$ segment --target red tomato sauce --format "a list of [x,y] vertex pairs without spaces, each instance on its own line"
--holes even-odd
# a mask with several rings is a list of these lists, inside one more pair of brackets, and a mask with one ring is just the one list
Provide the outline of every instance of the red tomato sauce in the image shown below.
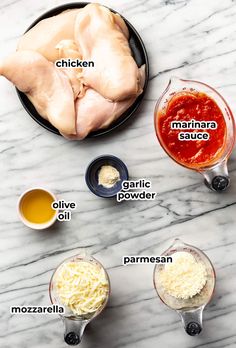
[[[207,166],[216,162],[221,155],[224,149],[226,138],[226,123],[222,112],[214,100],[204,93],[200,92],[178,92],[169,101],[164,111],[159,112],[156,118],[158,134],[162,145],[168,154],[172,157],[179,163],[192,168]],[[216,129],[171,129],[171,121],[190,121],[194,119],[196,121],[214,121],[218,124]],[[209,140],[180,140],[177,135],[181,132],[207,132],[209,135]]]

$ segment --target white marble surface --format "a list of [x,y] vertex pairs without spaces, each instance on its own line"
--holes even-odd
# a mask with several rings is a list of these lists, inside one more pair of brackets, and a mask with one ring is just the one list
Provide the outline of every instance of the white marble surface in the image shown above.
[[[48,285],[53,270],[63,259],[84,250],[98,258],[108,270],[112,285],[112,296],[108,307],[101,316],[86,329],[81,348],[147,348],[151,347],[174,348],[236,348],[236,232],[235,206],[236,202],[236,157],[234,152],[229,164],[232,183],[230,190],[222,195],[211,192],[203,185],[200,175],[184,169],[170,160],[160,147],[156,139],[153,124],[153,113],[155,101],[172,75],[205,81],[218,89],[230,104],[236,115],[236,1],[230,0],[119,0],[104,0],[103,2],[123,14],[139,31],[145,43],[150,59],[150,83],[145,99],[134,120],[123,130],[106,137],[81,143],[71,142],[49,133],[33,122],[20,105],[13,87],[7,80],[0,79],[0,243],[0,348],[61,348],[66,346],[63,340],[63,327],[57,316],[11,316],[9,310],[10,305],[49,304]],[[180,237],[185,241],[204,250],[214,263],[217,274],[217,285],[214,298],[204,313],[204,333],[198,337],[192,338],[185,334],[177,315],[162,304],[157,297],[152,284],[152,266],[122,266],[122,256],[126,254],[159,254],[176,238]],[[156,202],[131,202],[119,205],[114,202],[100,199],[88,191],[84,179],[85,167],[95,156],[106,153],[117,155],[127,163],[132,179],[143,177],[152,180],[154,190],[159,193]],[[22,191],[37,184],[50,188],[61,198],[77,201],[78,207],[71,222],[58,225],[52,230],[44,232],[30,231],[19,222],[16,212],[16,202]],[[0,58],[14,50],[19,36],[36,17],[63,1],[45,0],[0,0]]]

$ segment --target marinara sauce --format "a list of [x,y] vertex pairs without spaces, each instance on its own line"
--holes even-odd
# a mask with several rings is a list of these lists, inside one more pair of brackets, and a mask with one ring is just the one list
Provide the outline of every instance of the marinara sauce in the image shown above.
[[[169,101],[165,109],[159,112],[156,118],[156,125],[158,132],[160,142],[169,155],[179,163],[190,168],[204,167],[214,163],[218,160],[224,150],[226,139],[226,133],[227,131],[225,119],[221,110],[213,99],[206,94],[201,92],[178,92]],[[171,125],[173,121],[190,121],[194,119],[196,121],[214,121],[218,126],[214,129],[172,129]],[[207,140],[179,140],[179,132],[207,132],[209,139]]]

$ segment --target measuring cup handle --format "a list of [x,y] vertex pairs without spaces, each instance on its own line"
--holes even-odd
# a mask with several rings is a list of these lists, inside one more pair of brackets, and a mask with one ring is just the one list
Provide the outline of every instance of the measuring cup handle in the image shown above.
[[64,338],[65,342],[69,345],[78,345],[81,341],[83,334],[84,330],[86,326],[89,321],[87,320],[74,320],[70,318],[65,318],[64,316],[63,320],[65,329]]
[[64,339],[67,344],[70,345],[77,345],[81,342],[81,338],[74,332],[68,332],[70,333],[66,333],[64,336]]
[[190,324],[189,322],[185,328],[186,333],[190,335],[190,336],[194,336],[198,335],[202,331],[202,327],[199,323],[195,322],[190,322]]
[[216,192],[220,192],[224,191],[229,187],[230,183],[230,179],[228,173],[227,165],[227,161],[226,160],[224,161],[218,165],[212,168],[207,170],[201,171],[205,179],[205,185],[212,190]]
[[191,336],[195,336],[200,334],[202,330],[202,317],[204,306],[203,306],[196,309],[192,309],[186,310],[188,309],[183,310],[179,310],[178,312],[182,320],[186,333]]

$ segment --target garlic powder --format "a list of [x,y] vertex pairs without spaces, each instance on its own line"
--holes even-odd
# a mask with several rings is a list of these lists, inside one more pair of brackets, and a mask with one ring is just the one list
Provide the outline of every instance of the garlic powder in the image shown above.
[[103,165],[99,171],[98,177],[98,181],[99,185],[101,185],[106,188],[112,188],[120,179],[120,174],[118,170],[112,166],[110,165]]

